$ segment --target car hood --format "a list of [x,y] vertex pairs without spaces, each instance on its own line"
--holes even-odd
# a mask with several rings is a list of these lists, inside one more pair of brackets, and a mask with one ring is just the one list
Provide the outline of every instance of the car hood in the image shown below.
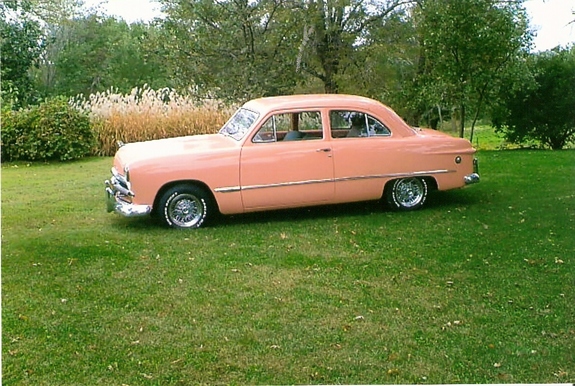
[[207,134],[147,141],[143,142],[129,143],[121,147],[116,154],[116,165],[119,166],[133,165],[137,163],[144,163],[162,158],[166,159],[196,156],[226,149],[230,149],[238,146],[236,141],[230,138],[220,134]]

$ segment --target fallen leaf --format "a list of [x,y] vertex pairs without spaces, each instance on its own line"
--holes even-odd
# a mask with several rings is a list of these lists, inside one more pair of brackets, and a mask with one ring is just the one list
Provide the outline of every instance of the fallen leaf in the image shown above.
[[399,354],[395,353],[391,353],[388,357],[388,361],[394,361],[398,359],[399,359]]

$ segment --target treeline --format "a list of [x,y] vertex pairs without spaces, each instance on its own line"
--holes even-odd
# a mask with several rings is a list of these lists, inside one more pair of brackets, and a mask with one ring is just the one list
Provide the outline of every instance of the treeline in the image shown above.
[[77,0],[8,0],[0,5],[0,29],[2,64],[2,108],[15,110],[38,104],[47,98],[85,96],[109,90],[128,94],[134,87],[169,88],[199,99],[207,98],[236,103],[260,96],[316,92],[360,94],[377,99],[391,106],[412,125],[435,126],[446,118],[458,123],[458,134],[473,139],[473,131],[478,119],[488,119],[512,141],[534,140],[553,149],[562,148],[574,140],[575,130],[575,51],[573,47],[560,47],[544,53],[531,54],[532,34],[522,1],[470,0],[196,0],[189,1],[159,0],[166,17],[147,23],[132,23],[81,9]]

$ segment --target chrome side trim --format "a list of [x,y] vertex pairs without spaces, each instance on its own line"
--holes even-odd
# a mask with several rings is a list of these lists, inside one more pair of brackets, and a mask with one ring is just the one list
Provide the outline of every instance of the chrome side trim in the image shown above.
[[246,190],[262,189],[267,188],[281,187],[290,186],[295,186],[312,184],[323,183],[330,183],[334,181],[333,179],[320,179],[316,180],[311,180],[279,183],[263,185],[257,185],[243,186],[239,188],[243,191]]
[[217,188],[213,190],[216,192],[221,193],[229,193],[238,192],[242,190],[240,186],[234,186],[232,187]]
[[396,173],[375,175],[344,177],[333,179],[323,179],[299,181],[260,185],[237,186],[216,188],[213,190],[218,193],[230,193],[248,190],[272,188],[278,187],[295,186],[322,183],[333,183],[358,180],[390,178],[400,178],[436,174],[454,173],[456,171],[454,170],[441,169],[443,170],[424,171],[408,173]]
[[335,182],[347,181],[356,180],[370,179],[393,178],[400,178],[420,176],[424,175],[452,173],[457,172],[454,170],[450,170],[444,169],[442,170],[426,171],[407,173],[396,173],[366,176],[344,177],[336,179],[335,178]]

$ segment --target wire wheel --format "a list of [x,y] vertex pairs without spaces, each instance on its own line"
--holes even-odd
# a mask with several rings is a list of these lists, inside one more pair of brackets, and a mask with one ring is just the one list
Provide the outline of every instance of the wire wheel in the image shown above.
[[166,191],[163,195],[159,203],[159,209],[163,215],[161,217],[168,226],[176,228],[199,228],[205,221],[207,217],[211,212],[209,196],[205,193],[203,189],[193,186],[180,185]]
[[419,209],[426,201],[428,190],[427,184],[423,178],[409,177],[411,178],[404,178],[393,181],[391,187],[388,191],[388,201],[391,206],[396,209],[405,211]]

